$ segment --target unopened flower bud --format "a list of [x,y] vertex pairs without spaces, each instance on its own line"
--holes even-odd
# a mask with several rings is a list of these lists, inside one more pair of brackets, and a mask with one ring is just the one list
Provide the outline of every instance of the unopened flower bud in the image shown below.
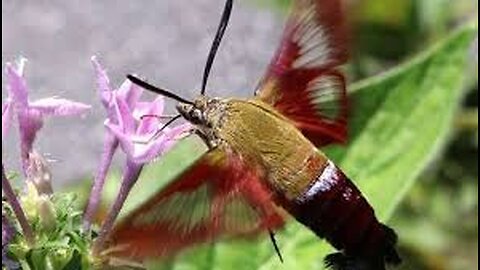
[[51,182],[51,175],[47,162],[42,155],[35,151],[29,152],[29,157],[27,171],[27,180],[32,182],[35,186],[39,194],[45,194],[49,195],[53,193]]
[[43,194],[39,194],[36,187],[32,181],[27,181],[26,186],[26,192],[20,198],[24,207],[26,215],[30,221],[40,220],[42,227],[47,231],[55,228],[56,224],[56,212],[53,204],[51,201],[51,195]]
[[42,225],[44,229],[48,231],[54,229],[56,225],[56,212],[52,203],[48,195],[41,195],[38,199],[38,212],[40,219]]

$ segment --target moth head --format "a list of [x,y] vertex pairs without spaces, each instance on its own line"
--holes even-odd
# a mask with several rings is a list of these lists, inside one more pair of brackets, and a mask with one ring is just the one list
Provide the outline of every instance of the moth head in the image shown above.
[[208,98],[202,95],[195,99],[192,104],[184,103],[179,103],[176,107],[177,111],[188,121],[196,125],[201,125],[205,126],[210,127],[215,124],[216,115],[219,110],[220,99],[216,98]]

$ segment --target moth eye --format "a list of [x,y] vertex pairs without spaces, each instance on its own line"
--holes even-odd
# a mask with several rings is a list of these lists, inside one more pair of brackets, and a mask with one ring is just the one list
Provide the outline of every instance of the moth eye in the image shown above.
[[204,117],[202,117],[202,112],[200,110],[196,109],[197,110],[193,110],[192,113],[192,118],[196,120],[200,120]]
[[213,98],[211,99],[206,103],[209,105],[215,104],[219,102],[221,100],[217,98]]

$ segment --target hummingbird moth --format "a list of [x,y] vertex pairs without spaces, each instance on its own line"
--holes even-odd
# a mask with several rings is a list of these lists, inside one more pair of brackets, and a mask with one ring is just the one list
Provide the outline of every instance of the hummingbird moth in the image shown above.
[[284,225],[287,213],[311,230],[319,237],[325,239],[340,252],[326,256],[325,263],[334,269],[385,269],[385,265],[401,263],[395,247],[397,239],[394,231],[378,221],[372,208],[352,181],[317,148],[328,144],[345,142],[347,135],[347,100],[345,79],[339,68],[348,59],[345,24],[340,0],[296,0],[286,24],[280,45],[253,97],[249,99],[223,98],[210,98],[205,95],[206,82],[217,50],[228,22],[233,1],[227,0],[220,24],[207,60],[203,78],[201,93],[193,102],[151,85],[133,76],[128,76],[133,82],[149,90],[179,101],[177,108],[180,116],[195,125],[195,131],[210,148],[207,152],[174,180],[117,224],[105,249],[110,256],[142,261],[149,258],[159,258],[177,253],[191,246],[226,238],[249,237],[270,233],[277,252],[281,257],[272,234]]

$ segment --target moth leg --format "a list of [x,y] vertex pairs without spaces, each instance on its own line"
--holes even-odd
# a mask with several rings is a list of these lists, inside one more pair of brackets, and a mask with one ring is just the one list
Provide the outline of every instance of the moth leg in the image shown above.
[[140,120],[143,120],[144,118],[148,118],[150,117],[164,120],[165,119],[171,119],[177,116],[175,115],[163,115],[149,114],[145,114],[141,116],[140,115]]
[[[157,139],[160,135],[162,130],[158,129],[160,130],[154,133],[151,137],[145,140],[133,140],[133,143],[142,144],[148,144],[152,142],[153,140]],[[182,139],[196,133],[196,129],[195,129],[191,128],[193,129],[187,130],[178,135],[178,139]]]
[[210,151],[218,146],[218,140],[209,138],[209,136],[200,130],[195,128],[194,133],[197,135],[202,139],[209,149]]
[[270,237],[271,240],[274,247],[275,251],[277,254],[281,263],[285,262],[284,261],[279,248],[276,241],[274,232],[272,230],[268,229]]
[[[148,144],[154,140],[161,136],[163,130],[172,123],[181,117],[181,115],[172,115],[174,116],[168,115],[167,115],[145,114],[140,117],[140,120],[143,120],[144,118],[153,117],[160,119],[170,119],[149,138],[146,140],[133,140],[134,143],[141,144]],[[179,138],[183,138],[192,134],[188,131],[187,131],[180,134]]]

